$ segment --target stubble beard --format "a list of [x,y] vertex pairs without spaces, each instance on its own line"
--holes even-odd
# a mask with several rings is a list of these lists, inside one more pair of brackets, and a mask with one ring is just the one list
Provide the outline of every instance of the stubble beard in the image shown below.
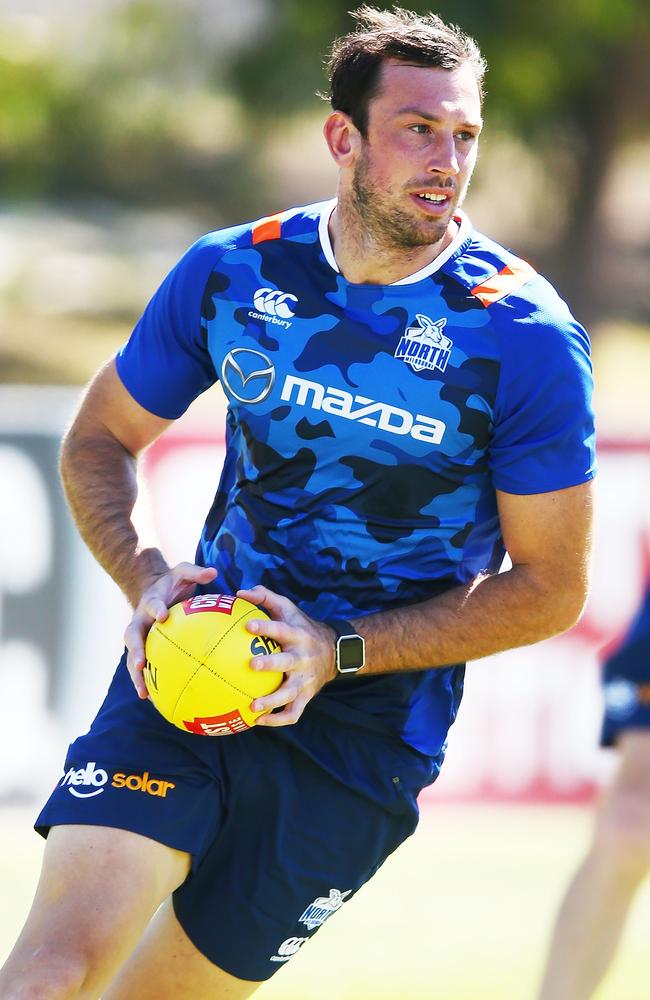
[[418,220],[406,212],[392,205],[384,190],[380,190],[369,178],[369,172],[366,161],[363,157],[359,162],[352,181],[355,210],[364,227],[370,234],[374,241],[388,250],[410,251],[434,245],[444,239],[449,223],[449,216],[446,220],[426,219]]

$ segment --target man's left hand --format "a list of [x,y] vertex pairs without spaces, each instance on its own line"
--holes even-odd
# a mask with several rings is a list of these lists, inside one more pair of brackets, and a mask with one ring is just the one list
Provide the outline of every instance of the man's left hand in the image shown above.
[[251,706],[253,711],[263,711],[268,713],[258,718],[256,725],[278,727],[296,723],[301,716],[306,705],[325,684],[335,678],[334,633],[329,626],[311,619],[289,600],[260,585],[248,590],[238,590],[237,596],[265,609],[272,619],[251,619],[245,627],[254,635],[267,636],[279,643],[282,652],[252,657],[251,669],[283,672],[286,677],[275,692],[255,700]]

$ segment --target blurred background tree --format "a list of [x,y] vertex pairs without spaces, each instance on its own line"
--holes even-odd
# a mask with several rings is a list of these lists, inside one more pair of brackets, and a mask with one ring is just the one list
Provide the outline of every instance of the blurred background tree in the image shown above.
[[[615,157],[621,147],[650,138],[650,4],[645,0],[547,0],[542,4],[514,4],[509,0],[438,0],[433,9],[444,19],[456,23],[477,39],[488,61],[486,113],[488,129],[497,128],[522,138],[539,160],[553,192],[553,207],[559,221],[552,244],[541,256],[544,269],[563,287],[582,316],[599,317],[608,307],[616,290],[601,271],[604,256],[612,255],[602,220],[603,198]],[[268,30],[232,59],[230,78],[247,106],[259,116],[276,118],[300,109],[323,84],[322,64],[329,40],[350,28],[349,0],[306,4],[298,0],[269,0],[273,13]],[[627,192],[621,191],[617,200],[621,216],[630,211]],[[415,2],[402,5],[422,13],[432,10],[431,4]],[[634,308],[647,317],[648,302],[642,293]],[[502,183],[511,187],[517,178],[502,177]]]
[[[326,107],[315,94],[326,87],[324,64],[331,38],[352,28],[349,0],[99,0],[81,6],[74,0],[0,0],[0,205],[12,254],[26,211],[34,234],[36,213],[95,226],[97,259],[101,240],[114,259],[129,260],[125,232],[139,232],[136,220],[162,213],[186,220],[158,245],[173,260],[187,240],[201,232],[331,194],[335,177],[319,134]],[[548,0],[542,5],[514,4],[509,0],[438,0],[434,10],[476,36],[489,62],[483,156],[468,200],[474,222],[530,259],[556,282],[579,316],[595,328],[609,317],[647,325],[650,315],[650,198],[647,182],[650,161],[650,9],[646,0]],[[140,268],[144,291],[122,270],[111,285],[104,273],[85,285],[111,292],[114,318],[132,320],[161,271]],[[24,271],[32,250],[24,249],[21,264],[0,265],[0,288],[7,293],[4,314],[24,339],[24,289],[35,282]],[[97,292],[92,300],[99,316],[111,313]],[[431,7],[416,1],[405,5],[424,13]],[[72,315],[78,307],[61,302],[57,309]],[[89,242],[83,248],[87,266],[92,259]]]
[[[222,76],[228,54],[219,40],[219,22],[211,27],[206,4],[135,1],[100,5],[93,16],[83,14],[77,32],[60,38],[57,32],[38,32],[46,26],[37,20],[14,18],[0,34],[0,194],[5,198],[34,198],[80,200],[99,197],[137,205],[174,204],[200,210],[210,203],[226,202],[247,188],[247,166],[255,163],[247,147],[252,141],[243,128],[234,142],[230,122],[232,108]],[[70,27],[63,10],[61,28]]]

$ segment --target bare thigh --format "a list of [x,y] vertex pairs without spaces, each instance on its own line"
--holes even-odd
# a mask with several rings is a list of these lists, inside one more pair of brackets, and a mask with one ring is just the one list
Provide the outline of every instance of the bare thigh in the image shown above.
[[623,733],[617,742],[618,764],[614,777],[601,800],[597,822],[597,831],[609,838],[613,833],[617,842],[622,836],[623,840],[618,849],[626,850],[626,840],[628,848],[642,847],[645,841],[650,852],[650,730],[630,729]]
[[102,1000],[169,1000],[244,1000],[252,995],[260,984],[236,978],[215,965],[196,949],[183,930],[175,917],[171,900],[169,898],[158,911],[141,941],[107,991],[103,995]]
[[0,976],[0,994],[3,998],[16,996],[97,998],[136,945],[151,917],[161,903],[186,877],[190,864],[189,856],[138,834],[112,828],[79,825],[54,827],[50,832],[44,853],[43,868],[32,907],[22,932]]
[[630,729],[622,734],[616,744],[618,760],[616,772],[603,798],[606,806],[610,806],[610,801],[617,807],[621,801],[636,800],[641,803],[650,803],[650,730]]

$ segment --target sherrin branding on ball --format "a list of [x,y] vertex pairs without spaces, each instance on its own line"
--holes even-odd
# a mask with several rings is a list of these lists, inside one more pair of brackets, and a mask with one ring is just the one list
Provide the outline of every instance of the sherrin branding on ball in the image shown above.
[[281,672],[253,671],[250,666],[251,657],[280,651],[280,646],[271,638],[252,635],[245,627],[249,620],[269,617],[266,613],[246,600],[226,594],[201,594],[169,608],[169,617],[163,622],[155,622],[148,634],[145,649],[147,662],[143,674],[151,701],[166,720],[185,732],[211,736],[223,736],[242,732],[252,727],[261,713],[251,711],[251,701],[277,690],[284,676]]

